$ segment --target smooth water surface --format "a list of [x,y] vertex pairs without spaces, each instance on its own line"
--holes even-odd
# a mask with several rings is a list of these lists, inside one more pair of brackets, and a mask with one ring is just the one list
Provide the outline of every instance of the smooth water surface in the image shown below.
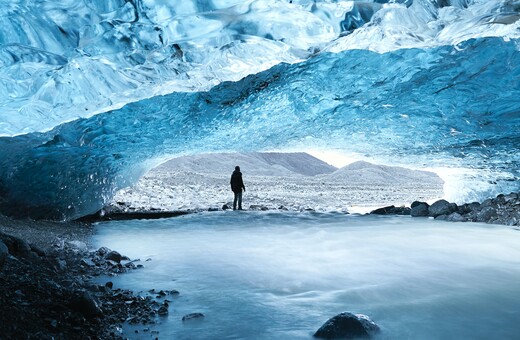
[[[450,223],[421,218],[361,216],[337,214],[241,212],[212,212],[159,220],[116,221],[98,224],[94,245],[112,248],[132,258],[140,258],[144,268],[112,279],[116,287],[146,292],[150,289],[179,290],[180,296],[172,297],[168,316],[159,319],[159,324],[151,328],[159,331],[159,339],[311,339],[314,332],[329,318],[343,311],[366,314],[382,328],[379,339],[519,339],[520,325],[520,232],[514,228],[471,223]],[[134,328],[126,327],[128,338],[148,338],[157,336],[149,333],[134,333]],[[198,311],[205,315],[205,319],[182,322],[182,316]]]

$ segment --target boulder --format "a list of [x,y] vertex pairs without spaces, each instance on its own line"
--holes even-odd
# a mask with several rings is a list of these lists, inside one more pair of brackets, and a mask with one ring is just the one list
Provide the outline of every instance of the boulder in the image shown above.
[[457,206],[455,205],[457,204],[450,203],[447,201],[443,199],[441,199],[432,204],[429,208],[429,216],[434,217],[436,217],[442,215],[448,215],[456,211]]
[[0,271],[2,270],[9,253],[8,250],[7,246],[1,241],[0,242]]
[[318,329],[314,335],[314,337],[326,339],[352,339],[364,337],[371,337],[380,331],[380,329],[368,316],[361,314],[355,314],[348,312],[344,312],[337,315],[327,321]]
[[416,203],[420,203],[414,205],[412,202],[412,207],[410,213],[411,216],[414,217],[425,217],[429,216],[429,206],[427,203],[423,202],[413,202]]
[[410,208],[404,207],[396,207],[393,205],[377,209],[370,212],[370,214],[383,215],[410,215]]
[[82,291],[77,294],[71,299],[70,304],[71,308],[76,311],[80,313],[87,318],[92,318],[101,315],[102,311],[94,298],[86,291]]
[[472,213],[473,212],[479,209],[480,209],[480,203],[476,202],[472,202],[474,203],[467,203],[462,205],[458,207],[458,212],[463,215]]
[[448,221],[455,222],[465,222],[466,220],[467,219],[460,214],[456,212],[454,212],[446,217],[447,222]]
[[396,209],[394,205],[389,206],[385,207],[384,207],[371,211],[370,214],[381,215],[386,215],[395,214],[395,209]]
[[109,253],[105,255],[105,259],[108,260],[113,261],[117,263],[120,263],[122,259],[122,258],[121,254],[116,251],[110,251]]
[[75,240],[73,241],[71,241],[67,242],[67,245],[75,252],[82,253],[86,253],[88,250],[87,244],[81,241]]
[[492,218],[497,216],[497,212],[495,207],[488,205],[484,207],[477,213],[476,220],[478,222],[489,222]]
[[410,207],[413,209],[413,208],[418,206],[421,205],[425,205],[429,207],[429,205],[425,202],[418,201],[414,201],[414,203],[413,201]]

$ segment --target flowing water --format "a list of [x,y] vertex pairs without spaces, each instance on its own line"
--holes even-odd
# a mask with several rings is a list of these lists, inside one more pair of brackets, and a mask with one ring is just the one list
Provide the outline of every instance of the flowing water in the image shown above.
[[[161,339],[311,339],[314,332],[329,318],[343,311],[366,314],[381,327],[380,339],[520,339],[520,232],[514,228],[472,223],[450,223],[421,218],[302,213],[228,212],[194,214],[171,219],[122,221],[98,223],[94,246],[106,246],[132,258],[140,258],[144,268],[111,279],[116,287],[146,292],[150,289],[179,290],[180,296],[172,297],[168,316],[159,318],[159,324],[152,326]],[[147,339],[158,335],[143,331],[144,326],[125,326],[126,337]],[[183,322],[182,316],[199,311],[206,316],[202,319]]]

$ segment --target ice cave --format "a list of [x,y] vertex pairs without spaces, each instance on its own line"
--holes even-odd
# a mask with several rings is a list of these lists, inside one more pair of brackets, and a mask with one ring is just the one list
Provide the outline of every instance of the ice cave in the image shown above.
[[470,189],[453,200],[478,200],[519,189],[520,131],[520,2],[509,0],[382,0],[349,1],[335,0],[219,0],[207,1],[101,0],[33,1],[11,0],[2,2],[0,20],[0,211],[8,215],[65,220],[77,218],[98,211],[118,189],[131,185],[152,167],[175,156],[214,152],[316,149],[331,149],[362,155],[384,164],[408,166],[413,168],[438,167],[463,170],[456,179]]

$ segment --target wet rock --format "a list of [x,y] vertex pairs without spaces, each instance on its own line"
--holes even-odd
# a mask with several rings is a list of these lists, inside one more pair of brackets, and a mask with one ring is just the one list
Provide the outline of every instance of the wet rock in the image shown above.
[[117,263],[120,263],[122,259],[122,257],[120,253],[116,251],[110,251],[109,253],[105,255],[105,259],[111,261],[113,261]]
[[182,317],[182,321],[188,321],[198,319],[204,318],[204,314],[200,313],[191,313]]
[[95,264],[91,259],[87,258],[83,258],[81,261],[81,264],[84,266],[92,267],[96,265]]
[[157,312],[159,315],[163,316],[168,314],[168,308],[164,305],[160,307]]
[[96,255],[103,257],[110,252],[111,252],[111,249],[110,249],[106,247],[101,247],[96,251]]
[[337,315],[327,321],[318,329],[314,335],[314,337],[326,339],[352,339],[366,337],[371,337],[380,331],[380,329],[368,316],[361,314],[355,314],[348,312],[344,312]]
[[370,214],[381,215],[385,215],[394,214],[395,208],[394,204],[393,206],[389,206],[377,209],[370,212]]
[[406,207],[396,207],[393,205],[377,209],[370,212],[370,214],[383,215],[410,215],[410,213],[411,209]]
[[85,316],[87,318],[92,318],[98,316],[102,314],[102,310],[100,308],[98,304],[92,296],[87,291],[82,291],[73,296],[70,303],[71,308]]
[[222,206],[222,210],[227,210],[232,209],[232,206],[228,204],[225,204]]
[[416,201],[412,203],[411,208],[410,215],[413,217],[425,217],[429,216],[429,207],[428,203]]
[[446,217],[447,222],[448,221],[455,222],[465,222],[466,220],[467,219],[460,214],[456,212],[454,212]]
[[88,247],[87,246],[84,242],[78,241],[71,241],[67,242],[68,247],[69,247],[74,251],[81,253],[84,253],[88,251]]
[[6,245],[1,241],[0,242],[0,271],[2,270],[8,255],[9,255],[8,249]]
[[467,203],[462,205],[458,207],[458,212],[463,215],[469,214],[480,209],[481,204],[477,202],[473,202],[471,203]]
[[209,209],[208,207],[208,212],[212,212],[219,211],[219,209],[214,207],[210,207]]
[[489,222],[492,218],[497,216],[497,212],[496,208],[490,205],[488,205],[484,207],[477,213],[476,221],[479,222]]
[[456,204],[449,203],[449,202],[443,199],[441,199],[432,204],[429,208],[429,216],[434,217],[436,217],[442,215],[448,215],[456,211],[457,207]]

